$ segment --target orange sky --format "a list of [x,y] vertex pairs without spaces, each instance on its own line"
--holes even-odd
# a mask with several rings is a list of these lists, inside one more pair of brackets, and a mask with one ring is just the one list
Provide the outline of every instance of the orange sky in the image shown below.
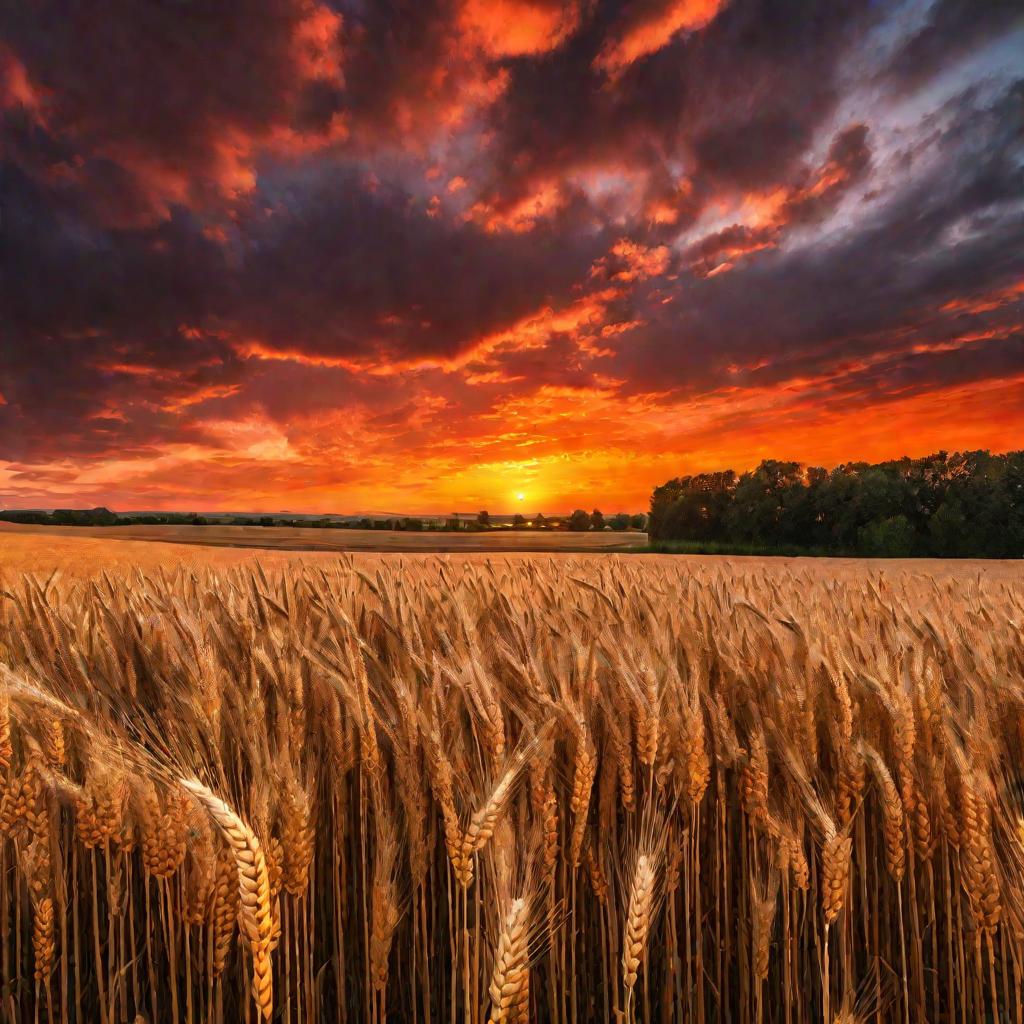
[[101,21],[47,0],[53,18],[0,20],[0,201],[6,214],[0,286],[0,507],[356,512],[644,510],[654,486],[684,472],[751,467],[767,456],[829,466],[947,450],[1020,448],[1024,437],[1024,275],[1013,57],[1024,31],[997,11],[968,14],[950,0],[938,0],[916,23],[879,4],[837,5],[813,20],[783,19],[758,0],[651,0],[629,5],[531,0],[425,2],[412,10],[334,0],[258,0],[242,18],[226,9],[151,19],[129,4]]

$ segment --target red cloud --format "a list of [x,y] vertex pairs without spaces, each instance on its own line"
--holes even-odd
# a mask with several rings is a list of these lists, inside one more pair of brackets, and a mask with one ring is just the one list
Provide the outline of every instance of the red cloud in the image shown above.
[[724,0],[640,0],[629,7],[620,24],[613,29],[610,38],[594,61],[595,68],[614,76],[636,61],[663,48],[680,32],[698,30],[709,23],[724,4]]
[[[69,158],[47,165],[45,173],[56,184],[95,194],[95,212],[106,222],[117,227],[146,227],[169,218],[173,204],[211,210],[250,194],[256,184],[256,162],[263,153],[302,154],[344,139],[348,128],[339,110],[316,111],[316,98],[343,89],[342,17],[324,4],[307,0],[260,0],[245,12],[227,6],[190,9],[144,8],[119,2],[100,19],[87,10],[67,11],[58,0],[45,0],[27,24],[47,25],[45,34],[22,26],[8,40],[15,56],[5,61],[5,104],[16,103],[34,112]],[[38,153],[25,147],[19,155],[25,163],[38,160]],[[120,195],[108,186],[114,176],[121,179]]]
[[542,54],[558,47],[575,28],[579,19],[579,2],[564,3],[559,0],[465,0],[459,19],[459,25],[469,38],[483,49],[489,56],[499,58]]
[[975,314],[993,311],[1019,299],[1024,293],[1024,278],[1013,284],[998,290],[975,296],[950,300],[941,307],[942,312]]

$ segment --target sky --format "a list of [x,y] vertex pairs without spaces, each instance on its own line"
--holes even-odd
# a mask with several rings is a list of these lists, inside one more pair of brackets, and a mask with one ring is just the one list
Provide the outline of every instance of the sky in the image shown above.
[[1024,14],[1017,0],[566,0],[255,0],[210,4],[189,0],[28,0],[0,7],[0,506],[337,512],[644,510],[653,486],[685,472],[751,467],[767,456],[826,466],[947,450],[1024,448]]

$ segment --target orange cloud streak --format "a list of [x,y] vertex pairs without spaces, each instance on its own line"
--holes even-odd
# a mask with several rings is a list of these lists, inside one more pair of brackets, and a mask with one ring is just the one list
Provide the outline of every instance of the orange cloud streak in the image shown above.
[[1024,278],[1008,287],[981,295],[967,298],[959,298],[946,303],[941,308],[941,312],[950,312],[975,314],[992,311],[1019,299],[1024,293]]
[[461,28],[491,57],[518,57],[545,53],[558,47],[575,28],[579,18],[579,5],[575,3],[546,3],[527,0],[468,0],[463,8],[460,20]]
[[653,6],[648,3],[646,11],[640,4],[641,14],[623,27],[619,36],[607,43],[593,63],[595,68],[615,77],[632,63],[666,46],[678,32],[698,30],[711,21],[723,5],[722,0],[673,0],[673,2]]

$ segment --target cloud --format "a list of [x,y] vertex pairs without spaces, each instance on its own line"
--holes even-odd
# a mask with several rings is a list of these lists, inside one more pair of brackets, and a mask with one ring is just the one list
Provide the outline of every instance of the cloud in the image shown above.
[[244,295],[233,315],[238,331],[270,345],[297,345],[308,353],[337,354],[378,361],[452,358],[482,336],[506,327],[533,309],[540,297],[566,294],[602,247],[601,235],[579,235],[571,208],[525,237],[514,232],[493,233],[471,222],[429,217],[410,194],[391,186],[368,191],[355,179],[343,180],[336,175],[305,192],[296,204],[252,225],[239,283]]
[[665,47],[678,33],[700,29],[713,19],[722,5],[723,0],[642,0],[628,8],[620,20],[609,33],[610,37],[594,61],[594,67],[612,75],[617,74],[636,61]]
[[[1024,243],[1024,213],[1020,206],[1022,178],[1020,143],[1009,114],[1019,101],[1022,86],[1017,83],[988,107],[979,108],[971,94],[959,97],[951,123],[932,143],[935,151],[926,169],[858,214],[851,228],[816,243],[777,247],[775,224],[759,229],[730,228],[702,240],[690,255],[712,260],[767,248],[737,271],[715,275],[688,287],[685,299],[651,315],[652,325],[619,354],[614,371],[638,388],[668,385],[672,381],[687,391],[720,385],[732,363],[755,365],[767,362],[777,383],[785,381],[790,365],[805,358],[820,360],[830,353],[854,354],[904,342],[908,331],[926,337],[934,328],[935,311],[983,288],[1008,288],[1020,279],[1020,269],[1015,254]],[[826,166],[864,166],[861,147],[844,134],[832,148]],[[1009,304],[998,306],[1009,323],[1019,323],[1019,311]],[[671,337],[687,338],[686,346],[670,344]],[[800,198],[795,209],[807,212]]]
[[867,126],[858,123],[835,135],[825,160],[818,168],[799,171],[790,185],[776,188],[766,195],[748,197],[746,205],[754,207],[753,222],[734,224],[711,233],[690,244],[686,253],[692,272],[705,277],[732,270],[737,261],[748,255],[777,248],[790,230],[815,224],[829,217],[850,189],[864,177],[870,165],[870,149],[867,142]]
[[[343,17],[325,5],[307,0],[258,0],[243,7],[228,5],[137,4],[123,0],[106,6],[102,16],[60,0],[45,0],[7,11],[0,27],[40,102],[23,106],[46,145],[25,136],[14,152],[21,163],[60,187],[75,187],[96,198],[100,219],[115,227],[151,226],[169,217],[172,204],[201,208],[249,194],[255,186],[257,161],[262,150],[305,151],[345,135],[345,124],[327,100],[343,83]],[[124,203],[102,184],[116,173]]]
[[461,28],[492,57],[517,57],[542,54],[558,47],[575,28],[580,17],[580,4],[575,2],[564,3],[560,0],[466,0],[461,11],[459,20]]
[[565,44],[542,60],[521,62],[510,68],[508,82],[485,114],[492,143],[485,158],[476,160],[472,176],[491,205],[519,203],[553,181],[569,177],[612,194],[640,187],[643,206],[633,203],[627,217],[680,229],[723,192],[786,183],[834,112],[840,96],[843,61],[879,18],[870,7],[853,4],[818,5],[801,0],[785,0],[784,5],[741,2],[726,4],[698,31],[676,33],[611,79],[593,65],[610,40],[620,40],[622,18],[642,25],[659,13],[710,10],[710,5],[631,4],[621,13],[602,4]]
[[[66,0],[41,0],[0,13],[0,264],[0,480],[21,503],[44,496],[195,505],[187,495],[216,488],[225,501],[340,507],[381,492],[403,501],[459,505],[518,479],[560,506],[606,486],[639,507],[658,477],[727,459],[741,466],[790,445],[819,457],[914,451],[940,432],[913,419],[941,407],[949,436],[999,445],[1024,414],[1009,385],[1024,374],[1020,296],[1024,222],[1020,113],[1024,86],[1011,80],[1005,51],[1018,26],[1012,5],[816,3],[811,0],[716,0],[560,3],[547,0],[257,0],[243,7],[116,2],[98,19]],[[857,425],[857,415],[894,418],[891,430]]]
[[1024,28],[1024,15],[1015,0],[988,0],[981,4],[967,0],[935,0],[928,8],[924,22],[911,34],[899,42],[882,75],[904,92],[919,88],[934,76],[953,67],[958,60],[965,57],[996,36]]

